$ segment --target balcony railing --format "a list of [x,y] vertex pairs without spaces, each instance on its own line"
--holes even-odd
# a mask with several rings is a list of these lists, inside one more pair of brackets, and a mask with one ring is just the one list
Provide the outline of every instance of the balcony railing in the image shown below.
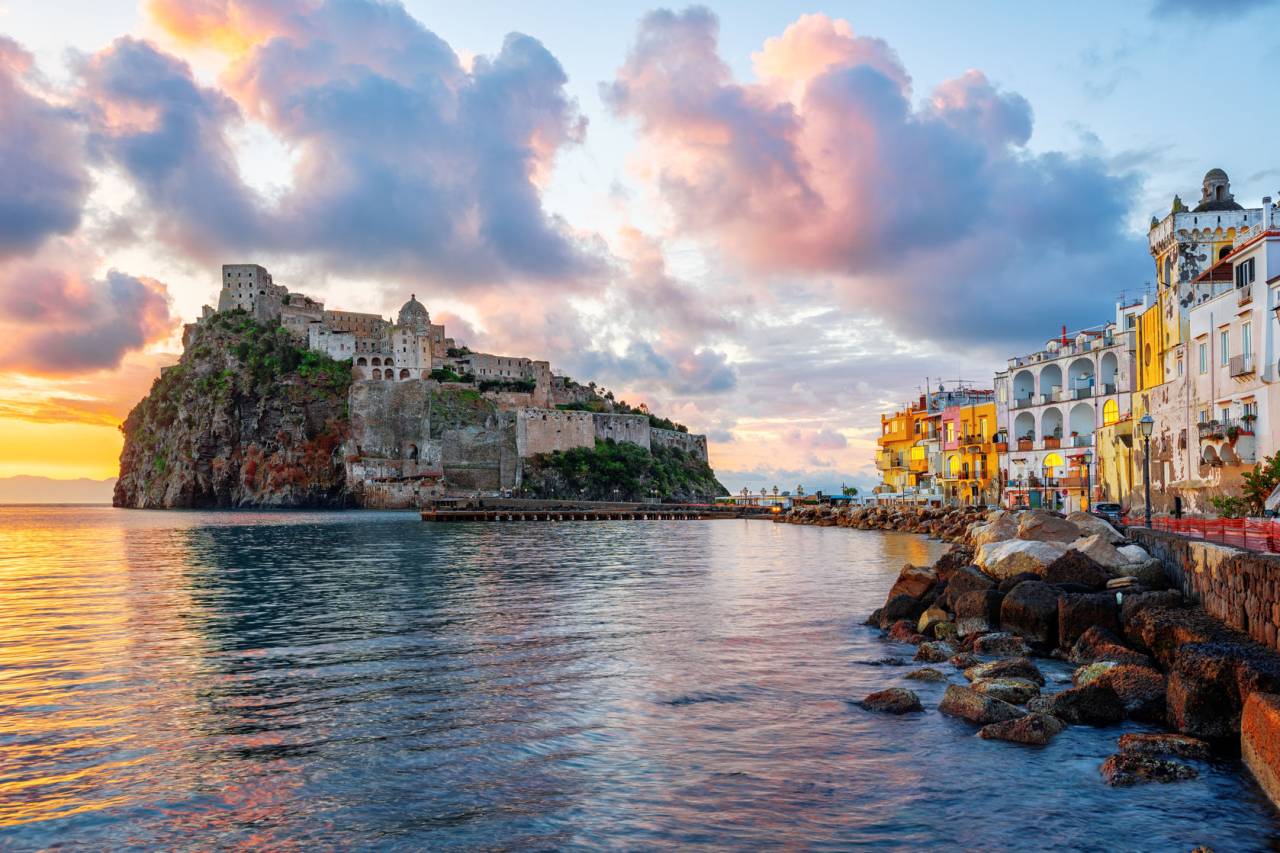
[[1091,433],[1086,435],[1073,435],[1070,440],[1070,446],[1079,448],[1080,447],[1091,447],[1093,444],[1093,440],[1094,436]]
[[1252,286],[1245,286],[1247,287],[1238,288],[1237,292],[1238,298],[1238,306],[1243,306],[1250,303],[1252,300]]
[[1250,353],[1230,357],[1229,363],[1229,369],[1231,377],[1240,377],[1255,373],[1255,368],[1252,354]]

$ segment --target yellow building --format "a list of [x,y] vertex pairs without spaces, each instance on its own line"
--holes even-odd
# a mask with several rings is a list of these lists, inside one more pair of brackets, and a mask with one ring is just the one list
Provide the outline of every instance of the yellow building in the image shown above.
[[996,406],[993,401],[979,404],[950,407],[943,411],[941,420],[943,453],[945,458],[943,478],[945,499],[949,504],[972,505],[998,504],[1000,490],[998,452],[994,441],[997,424]]
[[882,483],[876,487],[876,493],[887,496],[901,496],[907,488],[915,484],[915,475],[910,469],[911,450],[917,439],[919,418],[924,413],[913,406],[891,414],[881,416],[881,434],[877,440],[876,466],[882,478]]

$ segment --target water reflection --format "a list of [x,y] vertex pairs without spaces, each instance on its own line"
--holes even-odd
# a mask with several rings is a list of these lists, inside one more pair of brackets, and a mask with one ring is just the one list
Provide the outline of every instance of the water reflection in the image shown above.
[[[1159,791],[1105,791],[1095,769],[1118,733],[1073,729],[1040,752],[977,740],[966,726],[935,715],[892,720],[857,711],[848,700],[900,680],[901,672],[862,665],[891,651],[858,621],[879,601],[903,562],[929,563],[939,547],[920,538],[745,522],[432,527],[404,514],[261,515],[6,508],[0,517],[0,845],[32,848],[69,841],[88,846],[360,847],[533,849],[609,845],[632,848],[715,842],[733,847],[915,847],[944,842],[1001,849],[1105,846],[1123,836],[1136,850],[1207,843],[1219,850],[1256,849],[1276,832],[1269,806],[1232,765],[1208,769],[1203,781]],[[1016,779],[1018,809],[993,809],[1008,793]],[[943,688],[917,685],[931,707]]]

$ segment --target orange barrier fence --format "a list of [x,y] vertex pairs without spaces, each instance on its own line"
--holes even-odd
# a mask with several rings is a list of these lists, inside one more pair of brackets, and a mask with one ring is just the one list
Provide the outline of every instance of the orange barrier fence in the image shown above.
[[[1280,521],[1269,519],[1243,518],[1230,519],[1154,516],[1152,520],[1152,528],[1189,537],[1265,553],[1280,553]],[[1122,520],[1127,526],[1145,527],[1145,518],[1140,516],[1125,516]]]

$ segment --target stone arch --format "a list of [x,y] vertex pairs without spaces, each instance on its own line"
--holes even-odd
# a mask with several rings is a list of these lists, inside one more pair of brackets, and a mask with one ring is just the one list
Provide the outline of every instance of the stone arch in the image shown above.
[[1063,416],[1061,411],[1056,407],[1050,407],[1045,409],[1041,416],[1041,422],[1040,437],[1044,438],[1061,437],[1064,426]]
[[384,366],[394,366],[394,361],[392,357],[389,356],[384,359]]
[[1060,390],[1062,386],[1062,372],[1060,367],[1056,364],[1050,364],[1043,368],[1040,373],[1039,380],[1039,392],[1044,395],[1049,395],[1053,394],[1055,390]]
[[374,368],[372,371],[372,380],[382,380],[382,372],[380,368]]
[[357,366],[368,366],[368,360],[362,356],[357,358],[356,362]]
[[1074,392],[1083,389],[1090,389],[1095,383],[1095,371],[1092,359],[1082,357],[1072,361],[1068,369],[1069,387]]
[[374,366],[381,366],[381,361],[380,357],[374,356],[371,360],[371,364]]
[[1119,407],[1116,400],[1112,399],[1105,402],[1103,408],[1103,425],[1108,426],[1119,422]]
[[1019,440],[1029,438],[1034,439],[1036,436],[1036,425],[1034,415],[1028,411],[1023,411],[1018,414],[1014,422],[1014,433],[1013,440]]
[[402,368],[400,371],[399,378],[402,380],[406,380],[410,379],[410,371],[406,368]]
[[1089,402],[1080,402],[1071,408],[1068,426],[1070,431],[1080,436],[1091,436],[1096,424],[1094,407]]
[[[1118,358],[1114,352],[1108,352],[1102,355],[1099,365],[1099,382],[1104,386],[1110,386],[1113,390],[1117,386],[1118,374]],[[1104,393],[1111,393],[1106,391],[1104,387]]]
[[1013,397],[1014,401],[1028,398],[1034,395],[1035,391],[1035,376],[1030,370],[1021,370],[1013,377]]
[[1218,260],[1221,260],[1231,253],[1233,247],[1229,245],[1225,245],[1221,247],[1218,253]]

